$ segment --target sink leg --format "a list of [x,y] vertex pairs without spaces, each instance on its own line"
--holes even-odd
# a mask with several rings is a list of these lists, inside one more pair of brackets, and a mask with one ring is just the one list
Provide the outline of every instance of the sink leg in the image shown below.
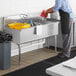
[[55,35],[55,52],[57,52],[57,35]]
[[49,46],[49,42],[50,38],[48,36],[47,40],[48,38],[47,43],[47,48],[51,47]]
[[19,61],[19,66],[21,63],[21,49],[20,44],[16,44],[18,45],[19,53],[19,59],[18,57]]

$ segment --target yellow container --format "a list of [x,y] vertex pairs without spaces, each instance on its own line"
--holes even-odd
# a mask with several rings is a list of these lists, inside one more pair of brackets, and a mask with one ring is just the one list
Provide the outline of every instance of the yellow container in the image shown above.
[[14,25],[8,25],[8,27],[14,29]]
[[21,26],[15,26],[15,28],[13,29],[20,30],[21,30]]
[[17,26],[24,25],[24,23],[10,23],[12,24],[8,24],[8,26]]
[[25,25],[29,23],[23,23]]
[[13,29],[20,30],[26,28],[30,28],[32,26],[30,24],[26,23],[10,23],[12,24],[8,24],[8,27]]
[[29,24],[25,24],[27,25],[23,25],[22,28],[22,29],[26,28],[30,28],[32,26]]

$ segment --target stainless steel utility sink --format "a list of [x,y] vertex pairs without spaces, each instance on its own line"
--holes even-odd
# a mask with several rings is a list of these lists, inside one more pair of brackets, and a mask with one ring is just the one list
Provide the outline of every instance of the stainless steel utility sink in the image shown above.
[[[32,18],[18,19],[6,19],[5,22],[5,27],[6,25],[5,30],[6,32],[12,34],[13,38],[13,42],[18,43],[16,44],[21,44],[22,43],[36,40],[48,37],[52,35],[54,35],[58,34],[58,25],[59,21],[54,19],[50,19],[42,20],[42,18],[40,17],[32,17]],[[32,20],[32,21],[35,25],[32,26],[37,26],[40,27],[41,25],[42,29],[42,34],[41,35],[35,34],[34,35],[35,27],[33,27],[26,29],[19,30],[11,29],[7,27],[7,24],[15,22],[24,23],[24,22],[29,23],[30,20]],[[38,25],[39,25],[40,26],[38,26]]]

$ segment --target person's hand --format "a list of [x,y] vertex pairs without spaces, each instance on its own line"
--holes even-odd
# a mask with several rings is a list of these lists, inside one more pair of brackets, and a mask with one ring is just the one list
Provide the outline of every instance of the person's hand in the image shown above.
[[47,10],[43,10],[40,15],[41,17],[46,18],[48,15],[46,11]]
[[45,16],[48,16],[48,13],[46,9],[45,14]]

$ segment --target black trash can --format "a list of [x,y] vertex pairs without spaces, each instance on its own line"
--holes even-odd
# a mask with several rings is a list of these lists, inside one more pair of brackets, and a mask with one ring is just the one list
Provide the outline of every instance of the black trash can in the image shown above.
[[0,69],[4,69],[2,70],[6,69],[9,69],[11,64],[11,46],[12,36],[11,35],[4,32],[0,32]]

